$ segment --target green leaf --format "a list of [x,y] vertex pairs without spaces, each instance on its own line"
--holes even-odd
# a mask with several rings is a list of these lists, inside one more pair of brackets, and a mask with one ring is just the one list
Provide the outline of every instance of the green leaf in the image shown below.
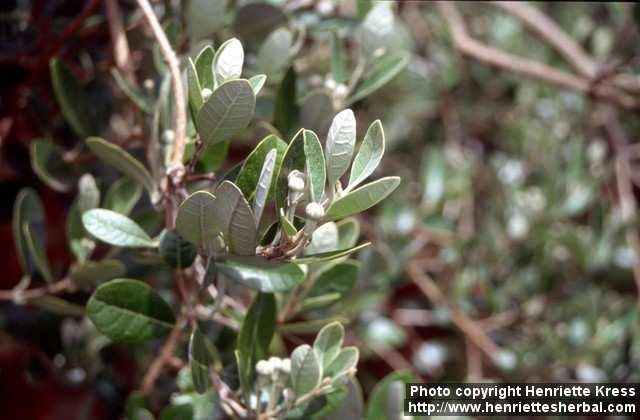
[[281,8],[265,2],[259,2],[245,4],[237,9],[233,26],[234,33],[238,34],[242,40],[251,41],[263,41],[273,29],[281,25],[287,21],[287,17],[281,9]]
[[85,230],[98,239],[111,245],[123,247],[156,247],[157,245],[139,225],[127,217],[119,213],[104,209],[93,209],[87,211],[82,214],[82,220]]
[[332,415],[333,413],[347,396],[347,391],[341,387],[336,387],[334,390],[314,398],[309,402],[295,407],[287,412],[286,420],[314,420],[337,419],[341,418],[346,419],[356,419],[360,417],[336,417]]
[[126,177],[122,177],[113,183],[106,192],[103,205],[104,208],[117,212],[126,216],[131,212],[140,198],[142,191],[142,186],[130,178]]
[[69,190],[71,186],[70,182],[71,174],[68,164],[62,159],[62,150],[49,140],[41,139],[32,140],[30,151],[32,169],[45,184],[54,190],[60,192],[65,192]]
[[307,295],[312,298],[318,296],[325,296],[333,293],[337,293],[343,296],[347,295],[352,289],[355,284],[360,264],[358,261],[350,260],[345,261],[325,269],[320,273],[313,286]]
[[145,167],[137,160],[127,152],[118,146],[114,144],[97,137],[88,137],[86,141],[87,146],[101,159],[125,175],[136,181],[145,187],[151,196],[154,197],[156,193],[156,185],[151,175]]
[[212,240],[221,232],[216,221],[216,197],[207,191],[197,191],[186,198],[184,202],[180,205],[176,219],[176,230],[182,237],[198,246],[201,249],[207,249]]
[[47,282],[53,282],[53,277],[44,246],[34,232],[31,224],[26,223],[22,225],[24,238],[29,252],[37,269]]
[[227,156],[230,142],[229,140],[225,140],[227,141],[220,142],[206,146],[200,158],[200,164],[204,172],[214,172],[218,170],[223,164]]
[[304,172],[306,163],[306,160],[304,152],[303,130],[301,128],[291,141],[284,153],[282,164],[278,173],[276,188],[276,201],[277,209],[285,208],[288,191],[288,176],[291,171],[296,170]]
[[256,190],[255,198],[253,206],[253,213],[255,218],[256,226],[259,226],[262,215],[271,187],[276,163],[277,153],[277,149],[272,149],[265,158],[264,164],[262,168]]
[[340,37],[337,31],[333,31],[331,35],[331,72],[333,80],[338,84],[347,82],[349,77],[346,55],[343,42]]
[[215,81],[218,87],[225,82],[230,80],[239,78],[241,76],[244,60],[244,51],[241,42],[236,38],[232,38],[223,43],[215,54],[214,61]]
[[112,259],[106,259],[99,261],[87,261],[80,265],[74,267],[70,275],[71,280],[75,286],[84,290],[91,289],[105,282],[121,276],[126,272],[125,266],[120,261]]
[[360,213],[372,207],[381,201],[394,191],[400,183],[400,178],[393,176],[379,179],[356,189],[335,201],[329,208],[325,216],[325,220],[336,220]]
[[305,129],[303,132],[304,147],[304,151],[306,162],[306,167],[307,179],[309,186],[311,201],[318,203],[322,200],[326,178],[326,174],[325,161],[322,147],[318,138],[314,132]]
[[297,104],[296,82],[297,78],[294,67],[290,66],[280,84],[276,97],[274,108],[274,125],[279,131],[286,138],[295,130],[298,125],[299,108]]
[[339,352],[326,369],[323,375],[331,377],[335,381],[343,377],[351,372],[356,368],[359,357],[359,353],[358,348],[350,346],[339,350]]
[[360,37],[362,48],[366,55],[372,55],[377,49],[386,47],[386,41],[393,35],[394,29],[394,15],[390,4],[386,2],[376,2],[373,8],[369,10],[364,19],[360,31]]
[[72,204],[69,210],[66,221],[66,235],[69,242],[69,247],[72,252],[78,261],[82,263],[89,257],[95,247],[95,242],[88,238],[82,222],[81,213],[78,208],[78,200],[76,199]]
[[243,390],[248,394],[251,388],[255,374],[255,364],[260,360],[266,358],[271,341],[275,332],[276,317],[277,311],[275,296],[269,293],[258,293],[248,311],[242,323],[237,339],[236,348],[240,381]]
[[267,79],[267,76],[263,74],[259,74],[252,77],[248,80],[251,86],[255,96],[259,96],[258,95],[265,83]]
[[409,61],[410,55],[405,51],[391,51],[378,58],[372,64],[348,101],[348,105],[352,104],[368,96],[389,82],[402,71]]
[[323,224],[314,230],[311,239],[311,241],[304,251],[305,255],[310,255],[338,250],[338,230],[336,224],[333,222],[329,222]]
[[34,258],[29,249],[28,240],[24,232],[24,226],[27,225],[31,227],[29,232],[38,231],[42,233],[38,239],[31,238],[32,241],[37,241],[42,243],[46,243],[45,230],[45,218],[42,204],[36,192],[30,188],[23,188],[18,194],[13,206],[12,229],[14,241],[22,270],[24,274],[31,275],[35,272],[36,266]]
[[219,198],[214,209],[214,220],[223,236],[225,242],[228,246],[231,253],[237,255],[254,255],[256,250],[257,240],[257,229],[253,213],[246,199],[239,188],[230,181],[225,181],[216,189],[216,194]]
[[327,133],[331,124],[335,112],[334,108],[333,99],[329,92],[325,90],[317,90],[307,95],[303,98],[300,110],[300,126],[318,133]]
[[95,325],[98,331],[115,341],[139,342],[154,338],[163,336],[169,333],[175,324],[175,318],[169,305],[152,289],[146,284],[138,280],[124,279],[116,279],[104,284],[97,288],[87,304],[87,315]]
[[151,115],[153,112],[153,99],[146,95],[123,76],[117,68],[113,67],[111,70],[111,74],[118,85],[125,95],[139,108],[146,113]]
[[211,35],[223,27],[225,20],[225,14],[227,7],[228,0],[218,0],[214,1],[208,0],[190,0],[187,5],[186,16],[186,20],[188,23],[187,28],[189,35],[189,39],[192,45],[198,41]]
[[[282,164],[287,144],[281,139],[274,135],[268,135],[258,144],[245,160],[236,179],[235,183],[249,201],[253,199],[259,179],[260,173],[265,161],[266,155],[273,149],[277,149],[277,156],[275,164],[276,172]],[[276,182],[275,177],[271,183],[270,189],[275,188]]]
[[308,264],[327,261],[343,257],[360,250],[370,245],[370,242],[367,242],[351,248],[321,253],[317,254],[309,255],[295,259],[295,262],[299,264]]
[[78,183],[78,195],[77,200],[78,210],[82,213],[88,210],[98,207],[100,202],[100,191],[97,186],[95,179],[91,174],[88,173],[81,176]]
[[344,327],[338,322],[333,322],[323,327],[319,332],[313,344],[313,348],[316,353],[319,362],[322,367],[323,371],[333,362],[340,352],[344,338]]
[[422,180],[422,184],[424,188],[422,200],[432,206],[437,205],[443,197],[445,189],[445,183],[447,168],[446,159],[442,150],[438,148],[427,148],[423,157],[422,170],[423,175]]
[[385,150],[385,141],[383,128],[380,120],[375,120],[369,127],[352,165],[347,189],[353,189],[371,175],[380,163]]
[[196,116],[196,125],[202,141],[208,146],[228,139],[240,131],[247,127],[253,116],[255,108],[255,97],[249,81],[242,79],[228,81],[218,87],[204,104]]
[[159,254],[170,267],[180,269],[184,269],[191,266],[197,255],[197,248],[192,243],[187,241],[174,231],[165,231],[160,239],[159,250]]
[[354,218],[348,218],[336,222],[338,229],[338,249],[344,249],[349,248],[355,246],[360,235],[360,226],[358,221]]
[[375,386],[369,397],[365,420],[385,420],[402,415],[403,402],[405,397],[404,392],[405,388],[404,384],[418,381],[409,371],[397,371],[388,375]]
[[304,271],[297,265],[293,263],[269,260],[256,256],[251,257],[230,257],[216,263],[216,268],[222,273],[231,279],[243,285],[252,289],[267,293],[288,291],[304,280]]
[[197,392],[201,394],[206,392],[210,387],[209,366],[214,362],[214,353],[212,344],[200,331],[198,327],[195,327],[191,335],[189,345],[189,363],[194,387]]
[[322,377],[322,367],[313,349],[309,345],[305,344],[296,348],[291,355],[291,382],[295,395],[299,398],[315,389],[320,384]]
[[284,26],[273,31],[267,38],[261,46],[257,57],[256,66],[258,70],[265,73],[270,76],[275,76],[279,74],[289,62],[290,58],[290,52],[293,41],[293,37],[291,31]]
[[342,295],[338,293],[330,293],[327,294],[311,297],[306,298],[302,301],[298,310],[298,313],[302,313],[326,307],[331,305],[335,303],[341,299]]
[[199,53],[196,58],[195,63],[196,74],[197,74],[199,83],[201,88],[206,88],[214,90],[213,67],[212,67],[215,54],[213,49],[210,45],[206,45]]
[[325,148],[327,171],[327,178],[330,189],[333,189],[336,182],[347,170],[351,161],[355,144],[356,136],[356,121],[352,110],[346,109],[337,114],[334,118],[327,137]]
[[92,109],[89,99],[84,91],[77,78],[65,64],[57,58],[52,58],[49,63],[52,83],[54,92],[58,103],[67,122],[78,136],[83,138],[97,133],[95,117],[88,111]]
[[194,63],[189,56],[187,59],[187,77],[188,99],[191,115],[196,116],[204,104],[204,100],[202,94],[202,88],[200,83],[198,79],[197,71]]
[[[194,408],[193,404],[180,404],[178,405],[171,405],[164,408],[160,413],[159,420],[192,420],[197,418]],[[149,413],[149,417],[143,420],[148,420],[153,419],[152,413]],[[126,420],[135,420],[129,418]]]
[[291,221],[288,220],[285,216],[282,209],[280,209],[280,217],[279,215],[280,224],[284,232],[288,237],[292,237],[297,233],[297,229],[296,228]]

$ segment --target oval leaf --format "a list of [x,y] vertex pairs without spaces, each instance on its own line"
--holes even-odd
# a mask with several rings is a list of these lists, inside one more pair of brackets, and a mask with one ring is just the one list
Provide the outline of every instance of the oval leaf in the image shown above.
[[303,130],[300,129],[289,144],[284,154],[283,160],[278,173],[276,188],[276,201],[277,209],[285,208],[288,192],[288,176],[291,171],[296,170],[304,172],[306,163],[304,149]]
[[209,367],[214,360],[214,354],[213,347],[209,340],[200,332],[199,328],[195,327],[191,335],[189,343],[189,362],[194,388],[199,393],[204,393],[208,390],[210,386]]
[[219,86],[201,108],[196,117],[196,123],[201,139],[207,146],[226,140],[241,130],[247,127],[253,116],[255,108],[255,96],[252,88],[247,80],[240,79],[230,81]]
[[323,375],[331,377],[335,381],[352,372],[355,370],[359,357],[359,350],[355,347],[346,347],[338,351],[339,352],[326,369]]
[[89,99],[78,80],[78,79],[64,63],[57,58],[53,58],[50,62],[50,71],[53,88],[58,103],[67,122],[78,136],[83,138],[97,132],[95,119],[89,111],[91,108]]
[[305,129],[303,132],[304,150],[306,164],[307,182],[308,180],[311,201],[318,203],[322,200],[325,185],[326,177],[325,160],[321,144],[317,136],[314,132]]
[[110,186],[105,195],[103,207],[114,211],[127,216],[133,209],[141,196],[142,188],[140,184],[127,177],[124,177],[119,179]]
[[267,76],[263,74],[259,74],[252,77],[248,80],[251,86],[255,96],[257,96],[266,82]]
[[304,344],[296,348],[291,355],[291,379],[292,385],[295,395],[299,398],[315,389],[319,385],[322,378],[322,368],[314,351],[309,345]]
[[197,72],[194,61],[189,57],[187,59],[187,79],[188,97],[189,107],[193,116],[197,115],[202,106],[204,102],[202,94],[202,88],[198,78]]
[[394,191],[400,183],[400,178],[395,176],[382,178],[365,185],[349,193],[335,201],[329,208],[325,216],[325,220],[334,220],[339,219],[356,214],[368,209],[381,201]]
[[344,327],[338,322],[333,322],[323,327],[318,334],[313,344],[313,348],[323,369],[326,369],[334,360],[340,352],[344,338]]
[[182,269],[191,266],[197,255],[197,248],[192,243],[187,241],[174,231],[165,231],[161,238],[159,246],[159,254],[168,265],[173,268]]
[[78,287],[85,290],[95,287],[105,282],[121,276],[127,271],[123,263],[117,260],[107,259],[108,260],[94,261],[87,261],[81,265],[74,267],[71,273],[70,277],[73,283]]
[[260,221],[264,207],[265,207],[272,183],[273,175],[275,169],[277,153],[277,149],[272,149],[267,155],[264,162],[256,189],[256,193],[253,208],[254,217],[255,217],[256,226],[259,226]]
[[113,211],[104,209],[93,209],[82,213],[82,220],[85,230],[96,238],[102,241],[112,245],[124,247],[155,247],[156,244],[141,227],[132,220],[127,217]]
[[231,279],[247,287],[267,293],[288,291],[303,281],[305,276],[303,271],[297,264],[268,260],[255,256],[253,257],[230,257],[220,262],[216,262],[216,268],[221,272]]
[[346,109],[337,114],[334,118],[329,130],[326,142],[325,148],[327,171],[327,176],[329,187],[333,189],[336,182],[346,171],[351,161],[355,144],[356,136],[356,121],[352,110]]
[[383,128],[380,120],[375,120],[369,127],[352,165],[347,189],[353,189],[373,173],[381,161],[385,148],[385,141]]
[[171,331],[175,322],[174,314],[168,304],[154,291],[146,284],[138,280],[124,279],[115,279],[97,288],[87,304],[87,315],[101,333],[115,341],[138,342],[165,335]]
[[223,43],[215,54],[214,62],[215,74],[215,80],[218,86],[229,80],[238,78],[241,76],[244,59],[244,51],[241,42],[236,38],[232,38]]
[[[245,160],[236,179],[235,183],[249,201],[252,200],[256,189],[261,171],[265,161],[266,156],[272,149],[276,149],[277,155],[275,165],[276,171],[282,163],[287,145],[282,139],[274,135],[269,135],[259,142],[254,149]],[[277,180],[273,179],[270,188],[274,188]]]
[[14,203],[13,209],[12,226],[14,241],[20,264],[24,274],[29,275],[34,274],[36,267],[35,262],[31,254],[27,240],[24,233],[24,225],[30,225],[32,233],[34,226],[36,231],[43,232],[38,239],[42,244],[46,242],[44,229],[45,218],[42,204],[36,192],[30,188],[24,188],[18,194]]
[[101,159],[125,175],[138,182],[145,187],[151,196],[155,196],[156,189],[154,180],[146,168],[137,160],[127,152],[115,144],[108,142],[101,138],[95,137],[89,137],[86,141],[87,146]]
[[238,187],[230,181],[225,181],[216,189],[216,194],[219,198],[214,209],[214,219],[219,229],[222,233],[225,241],[228,246],[231,253],[238,255],[254,255],[257,243],[257,230],[253,213],[246,199]]
[[48,186],[54,190],[60,192],[65,192],[69,190],[71,186],[69,180],[71,176],[69,169],[69,165],[63,160],[61,150],[54,144],[48,140],[40,139],[32,141],[30,151],[32,168],[38,177]]
[[353,94],[348,100],[348,104],[352,104],[366,97],[380,88],[390,81],[403,70],[408,63],[410,56],[406,51],[391,51],[376,59],[369,70],[364,76],[362,82],[358,85]]
[[277,310],[276,300],[274,295],[269,293],[259,293],[254,300],[249,309],[244,319],[237,339],[236,350],[238,357],[239,372],[241,385],[244,391],[248,392],[253,383],[255,364],[260,360],[266,358],[269,346],[273,337],[275,330]]
[[259,50],[256,65],[257,69],[271,76],[278,75],[288,64],[290,57],[290,52],[293,41],[292,33],[287,28],[281,27],[272,32],[263,43]]
[[206,249],[211,242],[220,232],[216,219],[215,206],[216,208],[216,198],[210,193],[206,191],[198,191],[190,195],[180,206],[176,219],[176,230],[182,237],[193,243],[202,249]]
[[213,72],[213,68],[212,66],[215,53],[213,49],[210,45],[207,45],[199,52],[195,60],[195,67],[200,87],[214,90]]

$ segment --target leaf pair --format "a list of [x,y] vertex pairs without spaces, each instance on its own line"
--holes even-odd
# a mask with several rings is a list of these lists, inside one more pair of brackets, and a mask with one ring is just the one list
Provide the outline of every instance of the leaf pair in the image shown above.
[[205,191],[198,191],[187,198],[180,206],[176,220],[176,228],[180,235],[204,250],[208,249],[215,237],[221,234],[231,253],[237,255],[254,255],[257,242],[257,230],[253,213],[246,199],[238,187],[230,181],[223,181],[216,191],[216,196]]

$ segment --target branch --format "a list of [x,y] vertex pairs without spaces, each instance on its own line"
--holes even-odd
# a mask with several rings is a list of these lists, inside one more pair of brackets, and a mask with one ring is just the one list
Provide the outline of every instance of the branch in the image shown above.
[[572,89],[585,94],[592,95],[597,98],[617,105],[626,109],[640,109],[640,104],[632,97],[607,86],[594,86],[590,79],[562,71],[541,63],[511,54],[479,42],[468,35],[464,22],[455,5],[450,2],[437,2],[436,6],[441,14],[448,23],[455,46],[464,54],[491,65],[515,72],[533,78],[548,82],[566,88]]
[[171,164],[167,170],[168,174],[176,176],[180,179],[184,173],[183,158],[186,141],[186,109],[184,87],[183,87],[179,61],[168,40],[148,0],[136,0],[144,14],[160,47],[162,53],[168,65],[172,77],[172,81],[174,97],[174,125],[175,139],[170,156],[171,160]]
[[117,68],[121,70],[124,75],[130,82],[135,83],[135,74],[133,68],[133,61],[130,52],[129,46],[124,29],[121,13],[117,0],[106,0],[105,4],[105,8],[114,50],[114,58]]
[[26,300],[26,301],[38,298],[50,294],[54,295],[57,294],[62,293],[68,289],[71,284],[71,279],[66,278],[57,282],[49,284],[49,285],[37,288],[29,289],[23,291],[12,289],[14,290],[0,290],[0,300]]
[[452,320],[457,327],[463,332],[470,342],[478,348],[493,362],[501,350],[482,329],[471,319],[464,313],[449,303],[437,284],[414,262],[410,262],[407,268],[407,273],[412,280],[433,304],[446,307],[450,311]]
[[173,360],[175,350],[181,335],[182,326],[184,318],[181,315],[176,321],[175,325],[157,357],[153,360],[142,381],[140,389],[140,393],[143,395],[149,395],[153,388],[157,379],[161,373],[165,365]]

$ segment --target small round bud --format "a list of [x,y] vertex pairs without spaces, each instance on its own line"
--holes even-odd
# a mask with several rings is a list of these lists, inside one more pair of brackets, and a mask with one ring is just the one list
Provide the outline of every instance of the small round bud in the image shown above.
[[293,402],[294,403],[296,398],[295,393],[291,388],[285,388],[283,391],[283,397],[285,402],[285,406],[289,407],[293,406]]
[[281,370],[285,373],[288,374],[291,372],[291,360],[288,358],[282,360]]
[[343,98],[347,95],[348,91],[348,89],[346,85],[342,83],[339,83],[334,90],[336,96]]
[[281,370],[281,367],[282,361],[280,358],[276,357],[270,357],[268,360],[274,372]]
[[201,91],[201,95],[204,101],[206,101],[211,97],[212,93],[213,93],[211,89],[207,88],[203,88]]
[[312,202],[307,205],[305,209],[306,215],[309,219],[316,220],[318,220],[325,216],[325,212],[323,206],[317,203],[313,202]]
[[174,131],[170,129],[167,129],[163,131],[162,136],[162,141],[164,144],[168,144],[173,143],[174,139],[175,139],[175,135]]
[[144,80],[143,85],[144,88],[149,91],[153,90],[155,86],[155,82],[152,79],[148,78]]
[[325,80],[325,87],[331,90],[333,90],[335,89],[337,84],[333,78],[330,77]]
[[256,373],[259,375],[264,376],[268,376],[272,374],[273,370],[273,368],[272,364],[265,360],[261,360],[256,363]]
[[290,191],[295,192],[300,192],[304,191],[305,183],[304,174],[297,170],[293,170],[288,176],[288,186]]

